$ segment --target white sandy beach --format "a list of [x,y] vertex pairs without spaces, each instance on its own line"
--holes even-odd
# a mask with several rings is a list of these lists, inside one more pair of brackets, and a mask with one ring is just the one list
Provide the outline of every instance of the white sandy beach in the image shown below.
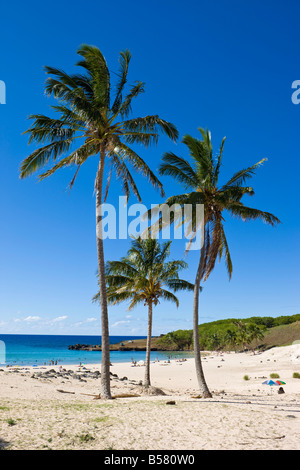
[[[129,363],[114,363],[110,371],[118,377],[112,376],[112,394],[118,398],[109,401],[93,398],[100,392],[100,378],[96,375],[101,366],[87,365],[83,367],[62,365],[66,375],[59,374],[59,366],[12,368],[4,367],[0,372],[0,447],[8,449],[63,449],[198,450],[204,449],[227,450],[243,449],[248,450],[300,450],[300,379],[293,378],[294,371],[300,373],[300,344],[270,350],[259,354],[239,353],[209,354],[203,358],[203,367],[208,385],[214,397],[210,399],[199,399],[193,358],[180,363],[172,359],[170,363],[156,362],[151,364],[152,388],[147,392],[140,384],[144,377],[144,366],[133,366]],[[283,387],[285,394],[278,394],[279,386],[262,385],[269,378],[271,373],[277,373],[280,379],[286,383]],[[166,395],[156,394],[154,387],[163,391]],[[247,374],[250,380],[243,380]]]

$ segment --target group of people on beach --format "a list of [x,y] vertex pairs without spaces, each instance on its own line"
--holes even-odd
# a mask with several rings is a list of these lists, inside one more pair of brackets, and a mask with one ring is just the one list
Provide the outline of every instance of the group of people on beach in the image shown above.
[[[140,361],[138,362],[132,358],[131,359],[131,363],[133,367],[138,366],[146,365],[144,361]],[[177,359],[176,356],[174,358],[176,362],[184,362],[188,359],[184,358]],[[164,364],[170,364],[171,362],[171,357],[168,357],[168,360],[163,361]],[[161,361],[156,357],[156,359],[152,362],[156,363]]]

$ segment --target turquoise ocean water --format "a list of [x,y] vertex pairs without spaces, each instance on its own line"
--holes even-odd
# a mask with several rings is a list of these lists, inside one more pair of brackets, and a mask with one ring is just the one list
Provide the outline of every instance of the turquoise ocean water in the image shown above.
[[[4,335],[0,334],[0,365],[17,365],[21,366],[36,365],[47,365],[52,361],[57,361],[58,365],[77,364],[81,362],[94,364],[101,363],[101,351],[81,351],[69,350],[67,346],[79,343],[92,345],[101,344],[101,336],[65,335]],[[136,361],[145,360],[145,351],[111,351],[110,356],[112,363],[117,362],[131,362],[132,359]],[[146,338],[143,336],[137,336],[133,337],[123,336],[110,336],[110,343],[112,344],[135,339]],[[161,352],[153,351],[151,354],[151,360],[159,359],[160,360],[165,360],[173,354],[166,352]],[[179,356],[180,352],[174,355]]]

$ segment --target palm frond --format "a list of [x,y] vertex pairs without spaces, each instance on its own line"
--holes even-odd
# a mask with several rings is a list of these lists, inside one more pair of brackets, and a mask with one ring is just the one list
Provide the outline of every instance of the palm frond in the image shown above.
[[176,304],[177,308],[179,307],[179,301],[177,297],[171,292],[165,289],[161,289],[161,297],[164,301],[165,300],[172,302]]
[[[156,242],[156,246],[158,246],[157,253],[157,263],[163,265],[167,258],[170,254],[171,241],[168,241],[159,246]],[[151,243],[153,243],[152,241]]]
[[52,105],[51,108],[52,109],[56,112],[60,114],[60,119],[64,124],[76,129],[85,131],[86,129],[86,122],[82,117],[82,115],[75,110],[61,104],[62,105]]
[[32,174],[51,161],[56,161],[57,157],[63,154],[68,151],[74,139],[64,139],[66,140],[52,142],[49,144],[36,150],[30,154],[27,158],[25,158],[21,164],[20,171],[20,178],[22,179]]
[[214,169],[213,176],[213,186],[216,186],[218,181],[220,169],[222,161],[223,151],[226,138],[225,136],[222,140],[218,157],[217,158],[217,162]]
[[145,147],[149,147],[150,145],[157,144],[159,139],[159,135],[155,133],[124,131],[122,135],[123,139],[126,144],[141,144]]
[[164,196],[164,192],[162,183],[158,179],[153,172],[146,163],[140,156],[124,143],[120,143],[119,146],[122,153],[122,160],[126,159],[133,167],[136,171],[146,177],[151,184],[155,189],[159,190],[162,196]]
[[254,194],[254,189],[251,187],[246,187],[238,185],[230,185],[230,186],[223,188],[217,192],[216,196],[216,200],[221,204],[219,205],[226,207],[226,205],[233,201],[239,202],[245,194],[246,195],[253,196]]
[[214,168],[213,163],[212,157],[209,150],[203,141],[195,138],[188,134],[183,137],[182,142],[189,148],[190,154],[196,164],[196,171],[198,179],[198,183],[199,187],[203,187],[212,184]]
[[138,270],[129,262],[128,257],[118,261],[108,261],[106,264],[106,277],[109,277],[111,275],[121,275],[129,279],[136,277],[138,274]]
[[[129,198],[131,189],[136,198],[141,202],[141,197],[133,177],[130,172],[123,159],[123,155],[119,152],[113,151],[110,155],[111,164],[115,171],[117,177],[121,184],[123,192],[127,198]],[[105,190],[108,191],[108,186]]]
[[68,74],[61,69],[49,66],[45,66],[44,69],[47,75],[54,75],[55,79],[49,77],[46,81],[45,87],[45,91],[48,96],[52,94],[56,97],[61,98],[65,98],[66,94],[71,93],[75,96],[80,97],[81,99],[86,101],[86,97],[81,86],[78,86],[78,76],[74,75],[73,76]]
[[188,266],[186,262],[182,260],[175,260],[164,263],[165,264],[161,266],[161,269],[159,273],[161,279],[165,282],[169,281],[167,280],[178,278],[178,275],[179,271],[183,269],[187,269]]
[[123,122],[123,126],[125,130],[135,132],[150,133],[159,134],[159,132],[166,134],[169,138],[175,142],[178,138],[178,132],[176,128],[173,124],[162,119],[157,115],[148,116],[129,120]]
[[225,208],[231,213],[231,215],[235,217],[240,218],[245,221],[256,220],[260,220],[272,226],[279,224],[280,220],[275,216],[273,214],[256,209],[245,206],[240,202],[233,202]]
[[211,133],[207,128],[206,130],[200,127],[199,126],[198,130],[201,134],[203,139],[203,142],[207,152],[208,153],[211,160],[212,160],[212,151],[213,151],[211,139]]
[[235,186],[243,184],[246,180],[247,179],[251,177],[255,174],[255,170],[264,163],[268,159],[264,158],[255,164],[250,167],[247,168],[239,171],[235,173],[229,181],[224,185],[222,189],[233,185],[234,184]]
[[214,268],[217,257],[219,252],[220,246],[222,239],[222,223],[220,217],[216,217],[210,224],[212,227],[209,243],[206,243],[207,252],[206,255],[205,266],[203,274],[203,280],[206,281]]
[[[45,85],[45,92],[48,96],[52,95],[62,103],[67,104],[70,109],[79,113],[84,120],[95,121],[101,121],[102,117],[101,113],[99,111],[99,104],[98,107],[93,105],[95,101],[95,92],[93,78],[89,77],[81,78],[81,83],[85,82],[82,88],[79,84],[79,75],[69,75],[62,70],[53,67],[45,66],[44,69],[49,76],[46,80]],[[90,91],[87,93],[87,88]]]
[[90,75],[92,83],[93,93],[93,100],[95,107],[99,107],[102,109],[108,109],[110,104],[110,75],[106,61],[104,57],[99,48],[85,44],[82,44],[76,52],[84,58],[76,64],[87,70]]
[[[70,166],[77,165],[79,170],[80,166],[86,161],[88,157],[96,153],[97,149],[93,146],[92,147],[89,143],[85,143],[75,151],[66,157],[61,160],[55,165],[44,173],[39,176],[39,180],[42,180],[54,174],[57,170],[62,168],[66,166]],[[70,185],[72,187],[74,183],[74,177]]]
[[[44,143],[48,141],[52,142],[55,141],[60,141],[65,139],[69,139],[73,137],[76,131],[82,129],[79,125],[74,122],[70,122],[66,123],[65,121],[58,119],[53,119],[47,116],[38,114],[40,115],[30,115],[28,119],[34,120],[33,124],[30,127],[24,134],[30,134],[28,143],[36,142],[39,143]],[[66,124],[68,126],[65,129]]]
[[128,117],[132,110],[131,104],[133,99],[145,92],[145,83],[141,82],[142,81],[138,81],[131,87],[130,92],[129,92],[120,106],[118,110],[118,112],[120,115],[122,119],[123,119]]
[[122,93],[125,85],[127,81],[128,70],[131,57],[131,55],[130,51],[126,49],[126,50],[120,52],[119,62],[120,66],[120,69],[117,75],[118,75],[119,79],[117,84],[116,87],[116,94],[114,102],[111,108],[112,113],[115,114],[119,109],[122,102]]
[[159,174],[164,175],[171,176],[183,185],[185,189],[192,188],[197,188],[198,184],[198,180],[195,172],[191,166],[188,161],[178,156],[171,152],[165,152],[162,157],[162,163],[159,168]]
[[171,279],[165,284],[175,292],[182,291],[193,291],[194,289],[194,284],[191,283],[185,280],[179,279]]
[[126,292],[110,291],[108,288],[107,293],[107,297],[108,303],[112,305],[116,305],[122,302],[132,299],[133,295],[131,292],[127,291]]
[[225,264],[227,269],[228,275],[230,280],[232,276],[233,267],[230,253],[229,248],[225,234],[224,228],[222,225],[221,234],[221,239],[219,255],[221,261],[221,259],[223,255],[223,251],[225,248]]

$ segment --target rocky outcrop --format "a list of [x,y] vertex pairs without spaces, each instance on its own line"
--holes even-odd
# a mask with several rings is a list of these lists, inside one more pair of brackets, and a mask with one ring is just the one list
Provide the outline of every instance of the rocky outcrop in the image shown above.
[[68,349],[71,350],[78,350],[95,351],[101,351],[101,347],[100,345],[96,345],[80,344],[74,344],[76,345],[72,345],[68,346]]
[[[110,350],[119,351],[146,351],[146,347],[142,346],[141,347],[132,345],[128,345],[124,346],[117,344],[110,345]],[[69,351],[70,350],[74,350],[93,351],[101,351],[101,346],[99,345],[78,344],[68,346]],[[158,348],[152,346],[151,350],[154,351],[158,351]]]

